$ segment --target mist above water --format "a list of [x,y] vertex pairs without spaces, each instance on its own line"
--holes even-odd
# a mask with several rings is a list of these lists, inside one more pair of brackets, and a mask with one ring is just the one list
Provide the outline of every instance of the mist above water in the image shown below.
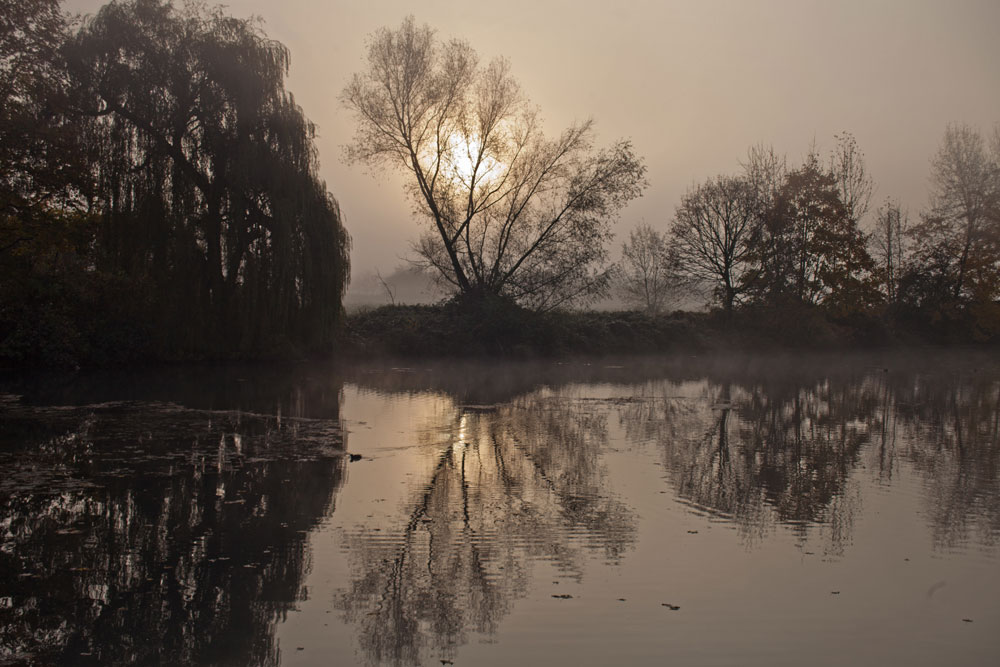
[[[993,358],[975,353],[897,355],[665,358],[536,363],[371,364],[361,367],[230,368],[102,375],[8,387],[3,404],[3,532],[0,622],[5,660],[107,664],[157,659],[175,663],[344,664],[504,663],[527,656],[548,664],[651,664],[672,657],[687,664],[912,663],[986,664],[996,657],[997,539],[1000,535],[1000,374]],[[159,644],[133,643],[130,637],[163,637]]]

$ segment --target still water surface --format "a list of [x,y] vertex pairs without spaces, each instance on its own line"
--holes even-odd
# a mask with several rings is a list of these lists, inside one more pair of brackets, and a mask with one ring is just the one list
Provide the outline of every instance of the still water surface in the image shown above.
[[1000,665],[1000,365],[990,354],[933,352],[912,355],[665,358],[563,363],[458,363],[399,366],[191,369],[8,381],[0,401],[0,663],[77,664],[397,665],[624,664],[747,665]]

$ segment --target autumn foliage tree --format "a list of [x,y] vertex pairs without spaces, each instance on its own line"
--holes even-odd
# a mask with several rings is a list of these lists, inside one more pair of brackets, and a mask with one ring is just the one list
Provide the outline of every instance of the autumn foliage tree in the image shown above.
[[850,215],[841,198],[835,176],[822,168],[816,155],[812,153],[802,166],[788,173],[771,210],[765,213],[760,237],[755,249],[757,273],[754,279],[757,299],[774,303],[794,303],[823,306],[833,314],[843,315],[864,310],[878,299],[874,273],[874,264],[867,250],[867,239]]
[[715,300],[728,314],[740,304],[785,308],[797,306],[819,307],[834,318],[866,312],[880,299],[874,263],[867,249],[868,238],[857,223],[867,209],[872,186],[861,155],[850,135],[841,136],[827,168],[814,150],[802,166],[789,170],[785,159],[766,146],[752,147],[739,176],[718,176],[690,189],[678,206],[671,228],[671,244],[685,274],[691,279],[714,287]]

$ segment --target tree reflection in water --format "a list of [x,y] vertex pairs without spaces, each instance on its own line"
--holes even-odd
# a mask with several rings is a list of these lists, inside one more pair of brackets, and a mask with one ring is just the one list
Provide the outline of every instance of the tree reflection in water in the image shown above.
[[860,501],[851,476],[864,460],[883,483],[890,483],[905,457],[923,475],[927,488],[925,497],[936,545],[948,547],[964,544],[972,530],[981,544],[994,544],[1000,534],[1000,385],[995,374],[945,355],[934,363],[915,364],[911,358],[894,368],[869,363],[803,364],[794,369],[734,369],[727,372],[709,372],[702,384],[669,380],[647,383],[639,393],[645,399],[630,404],[620,414],[629,439],[659,442],[672,484],[680,498],[698,508],[732,520],[749,541],[763,538],[772,525],[787,524],[804,535],[814,525],[828,534],[830,553],[840,553],[850,541],[851,529]]
[[943,358],[934,368],[913,359],[860,357],[794,358],[783,364],[770,359],[607,366],[472,366],[366,376],[363,383],[391,394],[413,392],[424,386],[453,396],[458,406],[443,430],[438,422],[423,430],[426,445],[441,453],[426,484],[401,512],[406,520],[393,532],[363,526],[344,536],[354,578],[337,602],[357,627],[360,646],[373,663],[418,664],[430,654],[451,658],[471,632],[490,635],[532,584],[531,565],[536,558],[552,562],[565,576],[582,579],[589,552],[616,563],[638,539],[635,514],[617,496],[602,462],[609,443],[609,420],[619,420],[626,446],[658,448],[669,487],[685,505],[735,524],[748,544],[758,543],[781,525],[804,541],[814,534],[822,539],[827,555],[842,556],[851,542],[854,523],[862,509],[861,474],[874,475],[877,483],[892,484],[910,461],[929,486],[930,517],[938,546],[952,544],[973,528],[982,544],[993,544],[998,534],[998,433],[1000,429],[1000,392],[995,373],[963,374]]
[[493,636],[515,600],[526,594],[533,560],[549,561],[566,577],[580,580],[588,552],[615,562],[635,541],[635,520],[630,510],[610,493],[599,455],[607,440],[605,415],[582,409],[580,402],[531,394],[495,407],[455,407],[449,428],[424,430],[425,437],[439,437],[440,456],[429,480],[406,509],[407,523],[392,536],[366,529],[346,537],[355,577],[339,601],[349,620],[359,625],[359,642],[373,663],[419,664],[428,650],[449,657],[466,640],[469,631]]
[[981,368],[965,368],[960,372],[935,372],[912,376],[891,376],[886,378],[886,394],[893,405],[894,429],[898,429],[904,457],[921,473],[926,488],[923,495],[932,527],[935,546],[939,548],[954,548],[966,545],[972,539],[980,545],[995,546],[1000,538],[1000,384],[995,373],[986,372]]
[[658,395],[622,410],[621,418],[629,438],[655,442],[660,447],[670,481],[680,499],[697,509],[732,520],[749,542],[760,541],[774,524],[787,524],[803,535],[814,525],[829,533],[831,552],[839,552],[848,539],[858,500],[848,481],[869,434],[858,408],[867,403],[862,386],[843,385],[822,378],[808,382],[786,376],[745,378],[733,375],[684,386],[666,381],[659,386]]
[[[456,364],[408,372],[358,372],[358,384],[394,397],[423,391],[451,397],[415,435],[433,460],[423,484],[409,492],[392,525],[363,525],[336,533],[350,561],[350,580],[338,583],[337,605],[356,628],[362,651],[372,663],[418,664],[431,656],[451,658],[473,633],[494,637],[518,600],[530,594],[544,565],[579,583],[594,560],[620,564],[639,539],[637,512],[624,502],[661,494],[631,494],[607,469],[650,447],[663,466],[665,487],[693,510],[735,525],[750,545],[785,527],[804,539],[820,534],[830,555],[846,552],[865,487],[898,485],[924,507],[935,549],[996,548],[1000,529],[1000,372],[991,357],[931,355],[919,358],[863,356],[819,359],[793,357],[784,365],[771,359],[635,361],[614,365]],[[124,383],[142,402],[121,402],[121,393],[83,384],[82,395],[109,402],[69,408],[31,407],[78,403],[69,387],[54,397],[0,402],[0,662],[83,663],[206,663],[273,664],[281,660],[273,626],[302,596],[309,559],[303,535],[329,512],[345,476],[338,379],[297,371],[246,383],[241,372],[216,385],[206,380]],[[166,401],[179,393],[189,396],[184,409]]]
[[[72,408],[35,408],[8,397],[1,407],[4,422],[0,461],[6,474],[0,487],[0,662],[25,661],[49,664],[278,664],[280,652],[274,638],[274,624],[303,595],[302,586],[309,563],[303,536],[328,512],[343,478],[343,441],[339,422],[224,410],[191,410],[167,403],[112,403]],[[336,398],[327,398],[324,413],[337,412]]]

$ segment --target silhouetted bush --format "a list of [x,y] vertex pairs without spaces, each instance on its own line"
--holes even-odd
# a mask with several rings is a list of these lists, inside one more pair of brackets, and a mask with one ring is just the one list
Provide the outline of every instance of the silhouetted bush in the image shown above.
[[[832,350],[920,344],[940,342],[933,334],[923,335],[919,328],[902,328],[894,313],[856,313],[834,321],[822,308],[798,303],[747,308],[728,313],[722,310],[705,313],[680,312],[655,315],[639,311],[558,311],[540,314],[503,301],[469,302],[456,300],[438,306],[385,306],[352,314],[347,319],[343,349],[360,356],[457,357],[501,356],[508,357],[646,354],[738,350]],[[975,339],[968,330],[965,336],[948,341],[961,344],[990,341]]]
[[507,301],[491,299],[470,303],[457,300],[438,306],[385,306],[355,314],[347,318],[346,347],[357,354],[367,355],[442,356],[558,356],[576,354],[611,354],[652,353],[683,349],[704,349],[717,338],[710,317],[704,314],[681,313],[653,315],[632,311],[610,312],[578,311],[534,312]]

